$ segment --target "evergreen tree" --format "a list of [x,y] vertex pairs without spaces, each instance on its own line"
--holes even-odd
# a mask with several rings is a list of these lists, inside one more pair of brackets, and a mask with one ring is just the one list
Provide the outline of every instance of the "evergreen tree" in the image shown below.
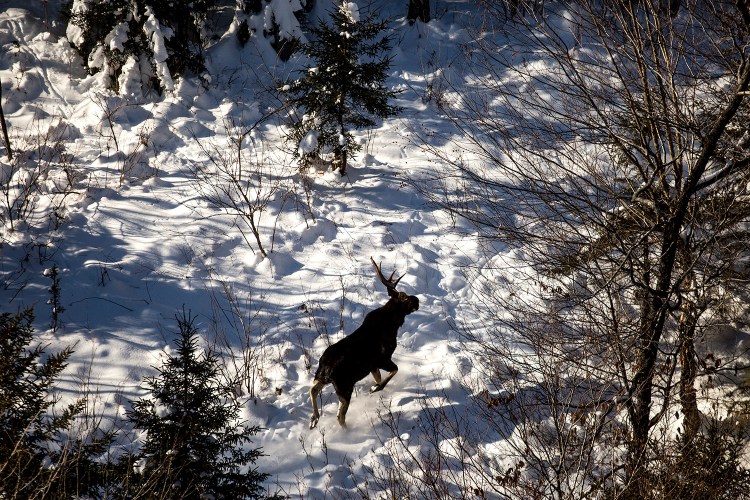
[[299,109],[301,117],[294,121],[289,139],[296,146],[295,153],[303,167],[323,153],[333,153],[333,168],[345,175],[348,159],[361,149],[350,130],[374,126],[377,118],[395,116],[401,109],[388,103],[398,93],[388,89],[384,84],[391,61],[388,55],[391,45],[391,37],[382,35],[388,25],[385,21],[377,20],[373,12],[361,21],[356,4],[344,2],[339,9],[331,13],[332,24],[311,28],[311,42],[302,45],[302,50],[310,59],[310,64],[301,71],[298,79],[281,87],[280,91],[292,105]]
[[[303,38],[300,22],[304,15],[303,10],[304,0],[266,0],[262,12],[263,34],[277,54],[281,61],[288,61],[299,45],[299,40]],[[260,4],[260,2],[249,2],[251,9]]]
[[247,427],[236,424],[240,406],[235,398],[232,386],[220,379],[220,361],[211,351],[199,352],[197,331],[193,324],[194,318],[184,314],[177,318],[179,333],[176,342],[176,355],[168,355],[157,376],[145,379],[150,395],[133,403],[128,417],[136,429],[145,430],[146,436],[141,451],[133,457],[135,473],[130,488],[136,490],[140,496],[163,498],[257,498],[261,496],[261,482],[268,476],[251,467],[261,454],[260,449],[246,449],[253,435],[259,431],[260,427]]
[[73,0],[67,32],[68,39],[81,53],[91,73],[103,72],[107,86],[120,94],[140,96],[142,91],[152,87],[162,90],[172,90],[173,78],[188,73],[200,73],[205,69],[203,49],[205,42],[203,38],[203,29],[208,13],[217,0],[192,0],[188,1],[168,0]]
[[16,314],[3,313],[0,317],[0,498],[71,498],[81,496],[95,498],[103,481],[106,465],[99,464],[95,459],[106,450],[112,440],[111,434],[102,434],[87,441],[72,439],[66,433],[75,417],[84,409],[85,402],[81,400],[66,406],[57,416],[49,412],[55,401],[49,393],[53,383],[65,368],[72,351],[69,347],[58,353],[46,356],[42,345],[29,350],[34,335],[32,309]]

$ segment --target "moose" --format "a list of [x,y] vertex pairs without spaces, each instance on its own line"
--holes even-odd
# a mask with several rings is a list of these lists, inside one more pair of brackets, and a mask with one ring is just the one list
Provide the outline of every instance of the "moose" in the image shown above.
[[[362,325],[349,335],[328,347],[321,356],[310,392],[312,406],[311,429],[317,425],[320,416],[317,403],[317,396],[327,384],[332,383],[339,400],[337,419],[340,425],[346,429],[345,419],[355,384],[371,373],[376,383],[371,387],[370,394],[382,390],[397,372],[398,368],[390,359],[397,345],[397,334],[399,327],[403,325],[407,315],[419,309],[419,299],[397,290],[396,286],[404,275],[393,281],[394,271],[387,280],[382,273],[380,268],[371,257],[371,261],[380,280],[385,286],[390,298],[385,305],[368,313],[365,317]],[[380,373],[381,369],[389,373],[383,380]]]

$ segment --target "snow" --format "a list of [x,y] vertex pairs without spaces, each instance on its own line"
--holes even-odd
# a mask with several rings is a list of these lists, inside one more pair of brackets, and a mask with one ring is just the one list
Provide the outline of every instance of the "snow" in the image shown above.
[[316,130],[310,130],[306,135],[300,142],[298,150],[299,155],[301,156],[315,152],[318,146],[318,142],[319,132]]
[[[66,30],[66,37],[72,45],[79,46],[84,42],[84,34],[82,29],[78,26],[72,23],[68,23]],[[71,15],[81,14],[87,10],[86,0],[73,0],[71,7]]]
[[266,12],[265,17],[265,30],[272,33],[274,22],[278,27],[280,40],[290,40],[295,39],[304,40],[304,35],[300,27],[299,22],[294,13],[303,9],[299,0],[270,0],[265,7]]
[[145,15],[147,19],[143,27],[147,37],[152,43],[153,57],[156,68],[156,74],[166,91],[170,91],[174,89],[174,84],[168,67],[166,61],[168,56],[166,46],[164,40],[171,38],[172,34],[171,28],[163,27],[156,18],[150,6],[146,6]]
[[358,5],[354,2],[342,2],[340,9],[343,15],[352,23],[356,23],[360,21],[360,16],[359,9]]
[[[65,399],[79,397],[83,379],[106,422],[121,419],[131,400],[143,395],[142,377],[152,375],[174,337],[175,315],[183,306],[198,317],[206,344],[219,348],[232,367],[251,360],[252,369],[241,390],[249,397],[243,413],[248,422],[266,428],[253,441],[267,453],[257,465],[272,475],[267,488],[319,499],[338,491],[354,495],[367,467],[389,465],[385,450],[402,442],[418,447],[420,418],[428,402],[465,411],[469,393],[460,380],[476,375],[471,354],[463,352],[452,323],[470,317],[471,285],[457,264],[482,261],[479,242],[453,234],[449,216],[429,204],[407,180],[431,169],[432,163],[415,139],[424,135],[435,137],[435,147],[451,147],[436,138],[456,133],[434,105],[423,102],[428,82],[462,50],[460,42],[468,38],[460,26],[435,20],[427,25],[399,22],[390,85],[405,89],[396,102],[405,112],[374,130],[353,133],[363,147],[344,177],[330,171],[309,174],[306,191],[283,140],[287,125],[278,118],[260,121],[277,103],[266,101],[270,75],[291,70],[269,55],[269,49],[258,37],[241,48],[233,37],[223,37],[207,51],[210,81],[173,80],[167,67],[164,40],[171,35],[148,11],[147,36],[152,40],[157,76],[169,92],[147,101],[139,89],[148,69],[132,57],[126,61],[120,81],[121,97],[105,91],[106,75],[87,76],[59,26],[55,36],[38,37],[45,30],[41,11],[30,13],[23,7],[0,11],[0,72],[4,106],[14,147],[51,155],[33,160],[52,179],[70,179],[73,188],[63,197],[51,186],[38,194],[28,220],[0,228],[3,310],[36,305],[37,326],[53,348],[76,346],[60,390]],[[405,319],[394,360],[401,370],[382,393],[367,394],[372,381],[364,380],[356,388],[344,431],[335,421],[337,401],[330,385],[323,392],[322,415],[317,429],[309,430],[309,384],[323,349],[356,328],[368,312],[388,300],[370,264],[371,255],[388,272],[406,273],[398,288],[420,297],[421,309]],[[241,216],[218,208],[204,200],[194,174],[224,157],[234,166],[235,154],[251,169],[247,183],[263,177],[263,186],[248,184],[253,194],[268,196],[256,222],[268,256],[262,257]],[[47,330],[52,310],[45,305],[49,280],[44,270],[59,266],[63,325],[55,334]],[[299,1],[273,0],[268,4],[284,37],[303,37],[294,13]],[[388,437],[382,417],[390,410],[399,416],[395,437]],[[110,48],[121,49],[126,28],[121,25],[109,37]],[[314,150],[317,138],[312,132],[298,144],[301,154]],[[359,19],[359,7],[352,1],[341,6],[354,23]],[[3,154],[0,165],[4,177],[12,168]],[[69,27],[68,40],[79,40],[82,33]],[[494,449],[494,434],[488,433],[484,447]],[[75,0],[73,9],[85,8],[85,1]],[[55,226],[54,210],[60,211],[60,226]],[[103,57],[89,62],[100,68]],[[24,169],[16,177],[34,174]]]
[[111,50],[117,50],[123,53],[124,49],[124,45],[128,38],[128,33],[129,27],[127,22],[123,22],[116,26],[109,35],[105,38],[105,42],[109,44]]

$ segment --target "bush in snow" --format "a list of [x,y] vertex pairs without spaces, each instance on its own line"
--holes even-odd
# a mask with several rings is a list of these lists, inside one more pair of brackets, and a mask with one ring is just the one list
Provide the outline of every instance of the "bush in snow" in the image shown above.
[[[739,403],[725,416],[716,415],[717,405],[707,412],[711,417],[706,418],[701,429],[689,441],[684,434],[678,432],[678,439],[674,441],[660,442],[655,439],[653,444],[655,456],[646,473],[648,483],[652,498],[672,499],[683,498],[730,499],[746,497],[750,487],[750,470],[747,463],[746,450],[748,439],[748,403],[744,401]],[[605,493],[610,498],[617,497],[627,499],[627,491],[624,495],[614,489]]]
[[38,127],[37,132],[31,131],[16,138],[12,159],[6,162],[5,157],[0,158],[0,242],[17,242],[20,234],[31,234],[30,229],[39,230],[58,229],[66,220],[70,198],[75,196],[85,176],[76,166],[76,158],[67,150],[66,143],[74,132],[74,128],[60,120],[51,124],[35,123],[33,127]]
[[303,45],[302,50],[310,59],[310,64],[301,71],[298,79],[282,86],[280,91],[300,113],[293,122],[289,138],[295,146],[295,153],[304,168],[324,153],[333,153],[333,168],[345,174],[348,159],[361,149],[350,130],[374,126],[377,119],[396,115],[401,109],[388,103],[397,93],[387,88],[384,83],[391,60],[387,54],[391,43],[390,37],[383,35],[387,22],[377,20],[374,13],[361,20],[356,3],[344,2],[339,9],[331,13],[332,25],[325,24],[311,29],[312,41]]
[[173,0],[73,0],[67,32],[68,39],[80,51],[91,73],[101,72],[108,87],[124,95],[140,97],[142,91],[153,87],[162,90],[172,90],[173,78],[188,73],[198,73],[204,70],[204,24],[209,11],[217,0],[195,0],[184,2]]
[[128,487],[132,495],[161,498],[260,498],[260,483],[268,476],[251,467],[261,454],[260,449],[247,449],[252,437],[260,428],[236,425],[240,406],[234,395],[233,386],[221,378],[219,359],[211,352],[199,352],[197,331],[192,317],[184,313],[177,318],[179,330],[176,355],[168,355],[157,376],[145,379],[149,395],[133,403],[128,417],[137,429],[145,431],[145,440],[139,453],[129,458],[134,462],[134,471]]
[[106,433],[89,436],[85,439],[73,439],[68,436],[73,420],[85,409],[85,400],[80,400],[64,407],[56,414],[50,411],[56,400],[49,394],[53,384],[65,368],[72,351],[69,347],[56,354],[45,354],[43,345],[28,349],[34,337],[32,309],[15,314],[3,313],[0,317],[0,498],[69,498],[80,497],[95,498],[103,482],[105,466],[96,460],[107,448],[111,442],[111,435]]

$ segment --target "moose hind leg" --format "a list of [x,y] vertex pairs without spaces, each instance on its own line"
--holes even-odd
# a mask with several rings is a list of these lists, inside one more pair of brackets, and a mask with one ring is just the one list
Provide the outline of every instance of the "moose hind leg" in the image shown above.
[[345,420],[348,409],[353,391],[353,384],[350,388],[349,386],[342,387],[335,385],[336,392],[339,398],[339,406],[337,414],[337,419],[340,425],[344,428],[346,428],[346,424]]
[[317,424],[320,416],[317,403],[317,399],[319,394],[325,385],[324,383],[317,380],[314,380],[313,384],[310,390],[310,396],[312,404],[312,415],[310,423],[310,429],[313,429]]
[[373,386],[370,391],[372,393],[377,392],[385,388],[388,382],[397,374],[398,368],[391,360],[381,365],[381,368],[389,372],[387,376],[380,382]]
[[349,405],[349,400],[339,396],[339,408],[337,414],[337,419],[340,425],[344,428],[346,428],[345,420]]

